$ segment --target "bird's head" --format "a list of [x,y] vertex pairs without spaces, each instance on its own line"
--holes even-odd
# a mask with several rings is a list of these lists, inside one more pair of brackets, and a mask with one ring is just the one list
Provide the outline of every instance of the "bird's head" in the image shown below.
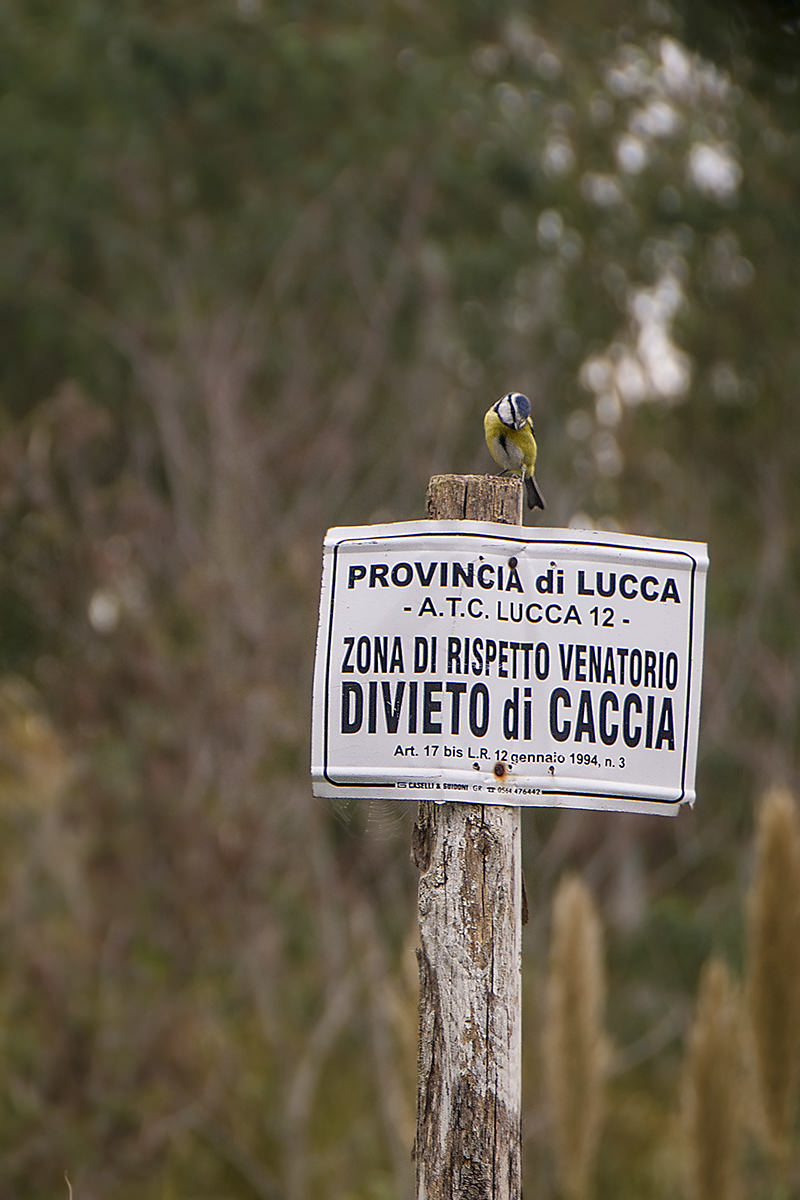
[[497,401],[493,407],[495,412],[503,424],[517,430],[522,429],[530,415],[531,407],[529,399],[523,394],[510,392]]

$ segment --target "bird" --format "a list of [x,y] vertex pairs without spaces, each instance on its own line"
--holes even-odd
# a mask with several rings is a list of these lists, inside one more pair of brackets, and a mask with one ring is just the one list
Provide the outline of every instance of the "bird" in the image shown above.
[[526,396],[517,392],[509,392],[493,404],[487,411],[484,418],[484,430],[487,447],[494,460],[502,469],[502,473],[519,474],[524,480],[529,508],[545,508],[545,503],[534,476],[534,471],[537,455],[537,447],[531,419],[531,404]]

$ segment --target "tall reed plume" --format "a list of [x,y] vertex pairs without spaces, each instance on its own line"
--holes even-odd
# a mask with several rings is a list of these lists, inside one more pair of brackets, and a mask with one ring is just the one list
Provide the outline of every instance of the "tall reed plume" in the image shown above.
[[740,1005],[737,989],[724,962],[711,959],[702,972],[695,1016],[689,1035],[682,1090],[682,1115],[686,1140],[688,1197],[692,1200],[734,1200],[742,1194],[741,1173],[742,1169],[741,1150],[744,1129],[743,1064]]
[[768,1150],[777,1161],[785,1158],[796,1111],[800,1068],[800,821],[793,798],[785,789],[777,788],[766,794],[759,811],[754,874],[748,897],[746,990],[756,1094],[760,1110],[760,1131]]
[[562,880],[555,895],[549,964],[544,1035],[545,1071],[553,1123],[557,1172],[562,1193],[569,1200],[584,1200],[589,1196],[601,1122],[607,1045],[603,1030],[605,987],[601,926],[591,895],[583,883],[574,876]]

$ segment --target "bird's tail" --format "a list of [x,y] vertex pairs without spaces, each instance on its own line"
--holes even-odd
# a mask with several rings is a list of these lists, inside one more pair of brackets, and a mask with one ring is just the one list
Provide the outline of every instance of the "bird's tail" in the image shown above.
[[545,506],[545,502],[532,474],[525,477],[525,484],[527,495],[528,508],[532,509],[537,507],[544,510]]

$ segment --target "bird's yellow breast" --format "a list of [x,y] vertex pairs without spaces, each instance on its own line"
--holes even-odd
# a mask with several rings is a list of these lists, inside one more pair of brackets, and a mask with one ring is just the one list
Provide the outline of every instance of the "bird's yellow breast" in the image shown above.
[[526,474],[532,473],[535,465],[537,449],[530,420],[526,422],[522,429],[516,430],[504,424],[491,408],[486,414],[484,420],[484,427],[487,446],[495,462],[504,470],[516,471]]

